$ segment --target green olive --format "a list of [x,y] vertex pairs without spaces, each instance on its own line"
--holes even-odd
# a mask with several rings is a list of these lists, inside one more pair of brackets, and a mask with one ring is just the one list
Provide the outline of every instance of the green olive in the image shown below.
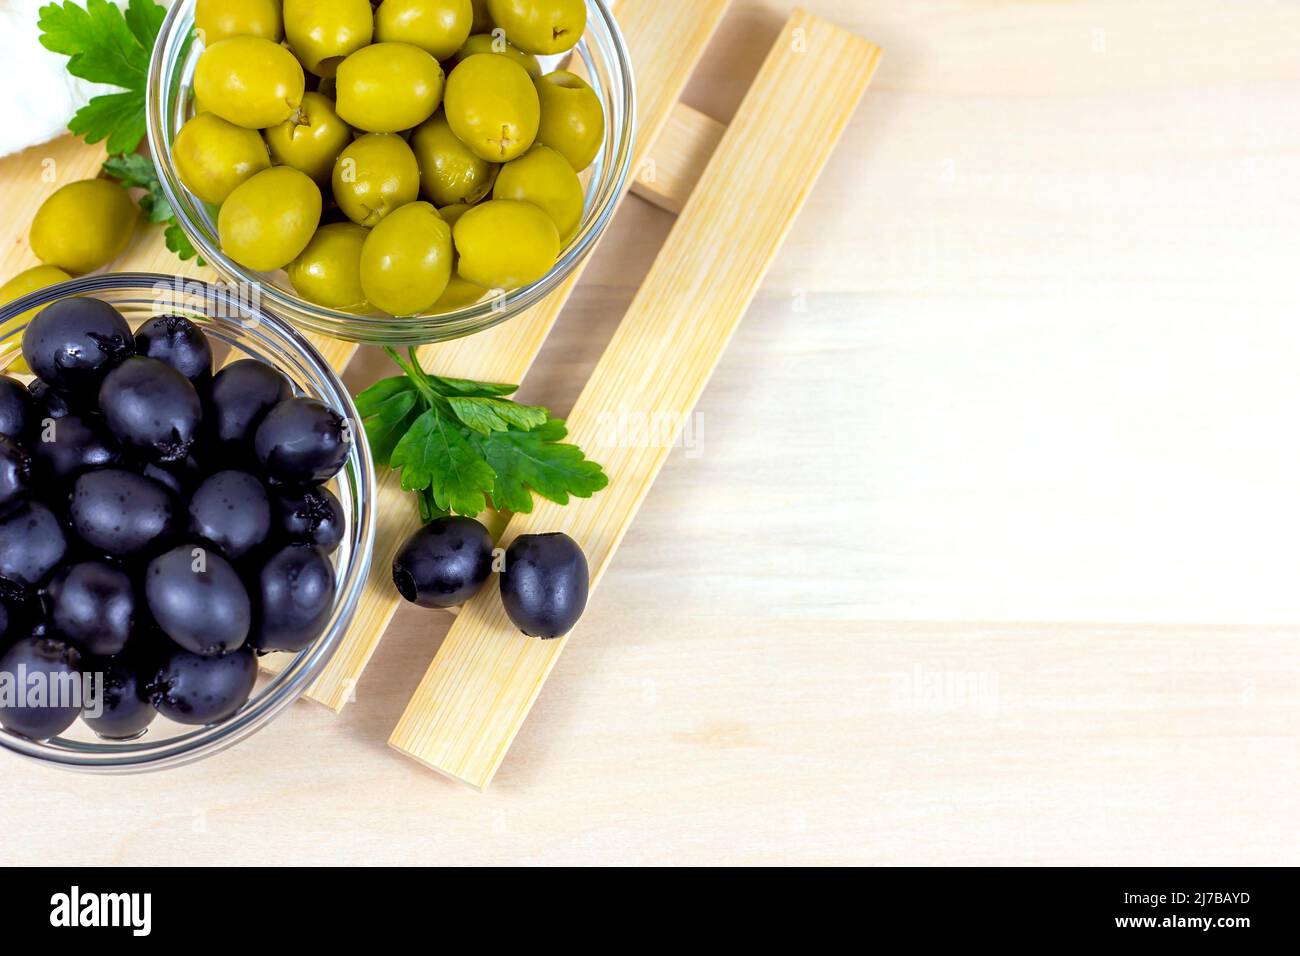
[[299,108],[304,94],[305,80],[301,65],[288,49],[267,39],[251,36],[234,36],[208,46],[200,56],[194,74],[195,94],[205,108],[236,125],[252,129],[262,129],[283,123]]
[[312,237],[320,220],[322,206],[321,193],[315,182],[303,172],[288,166],[276,166],[255,175],[235,189],[221,207],[218,217],[218,230],[222,251],[239,264],[256,271],[272,271],[284,267],[301,253]]
[[362,247],[370,231],[351,222],[325,224],[320,226],[303,252],[285,268],[298,295],[311,302],[331,308],[353,310],[365,305],[365,295],[360,282],[360,260]]
[[301,107],[295,115],[278,126],[265,130],[263,134],[272,159],[278,164],[291,166],[304,172],[319,183],[329,180],[336,159],[341,151],[352,141],[352,130],[336,113],[333,101],[318,92],[309,92],[304,95]]
[[476,303],[486,295],[488,290],[463,278],[457,273],[453,272],[446,288],[442,295],[429,311],[439,313],[454,311]]
[[584,0],[487,0],[488,11],[495,23],[504,30],[511,42],[526,52],[543,55],[562,53],[574,47],[581,38],[586,28],[586,6]]
[[520,50],[505,39],[503,34],[485,33],[477,34],[470,36],[449,62],[449,70],[471,55],[492,53],[503,55],[519,63],[534,78],[542,76],[542,68],[536,57]]
[[105,265],[124,252],[133,234],[138,217],[137,207],[125,190],[116,183],[105,179],[88,179],[67,184],[50,195],[39,208],[31,225],[30,242],[32,250],[44,264],[56,266],[74,275],[90,272]]
[[331,180],[335,199],[346,216],[359,225],[373,227],[394,210],[415,200],[420,192],[420,170],[415,155],[401,136],[390,133],[362,135],[341,152],[335,163]]
[[498,167],[477,156],[457,138],[450,128],[443,113],[439,112],[415,130],[411,139],[411,144],[420,167],[422,191],[425,197],[439,207],[462,202],[473,204],[485,196],[492,186]]
[[472,0],[473,18],[471,30],[472,34],[490,33],[494,25],[487,7],[487,0]]
[[527,154],[502,166],[493,190],[493,198],[525,201],[536,205],[549,215],[557,227],[562,245],[566,245],[576,233],[581,222],[584,206],[584,191],[577,174],[563,156],[549,147],[536,144]]
[[493,162],[507,162],[523,154],[535,141],[539,120],[539,106],[537,92],[523,67],[505,56],[477,53],[465,59],[453,69],[448,78],[444,113],[453,132],[480,158]]
[[473,20],[473,9],[470,0],[383,0],[374,14],[375,39],[379,42],[395,41],[408,43],[420,47],[439,60],[446,59],[456,52],[468,38]]
[[[70,279],[69,273],[55,266],[39,265],[20,272],[0,287],[0,307],[21,297]],[[40,309],[31,309],[14,317],[0,325],[0,340],[5,340],[29,323]],[[14,350],[12,361],[3,369],[8,372],[31,373],[27,365],[20,350]]]
[[439,208],[439,213],[448,224],[453,227],[462,215],[472,207],[466,203],[455,203]]
[[390,214],[371,231],[364,244],[361,255],[361,284],[370,303],[395,316],[413,315],[425,312],[437,302],[444,292],[450,279],[452,263],[452,230],[431,204],[421,201],[408,204]]
[[431,116],[441,102],[444,83],[443,70],[437,60],[424,50],[407,43],[388,42],[373,44],[354,53],[340,65],[336,79],[337,111],[351,126],[370,132],[395,132],[415,127]]
[[277,43],[281,39],[283,31],[280,3],[276,0],[197,0],[195,7],[194,24],[206,46],[232,36],[243,35],[257,36]]
[[371,42],[374,26],[372,9],[368,0],[284,0],[284,29],[289,46],[309,72],[322,77],[332,77],[343,59]]
[[484,288],[509,290],[541,278],[554,264],[560,249],[560,238],[553,220],[538,207],[523,201],[493,199],[473,207],[459,218],[454,229],[455,246],[459,256],[458,272],[463,278]]
[[171,154],[179,176],[186,187],[203,202],[220,205],[236,187],[258,172],[271,166],[266,145],[257,131],[234,125],[209,111],[193,116],[178,132],[172,144]]
[[604,139],[605,127],[603,109],[599,99],[590,86],[581,78],[570,72],[557,70],[534,81],[539,96],[540,118],[537,141],[562,153],[576,171],[581,171],[589,166],[599,151]]

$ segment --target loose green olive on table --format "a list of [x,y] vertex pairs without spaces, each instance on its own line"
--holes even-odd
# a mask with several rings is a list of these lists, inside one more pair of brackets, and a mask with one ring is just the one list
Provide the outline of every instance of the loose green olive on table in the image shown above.
[[57,267],[73,275],[88,273],[105,265],[123,253],[131,238],[138,219],[138,209],[128,194],[118,183],[105,179],[90,179],[70,183],[55,191],[40,205],[32,224],[29,237],[31,249],[43,263]]
[[537,57],[566,53],[578,43],[587,24],[584,0],[384,0],[375,7],[367,0],[198,0],[195,24],[205,45],[194,72],[194,100],[203,107],[178,132],[171,151],[179,178],[198,199],[215,207],[221,251],[243,267],[260,272],[284,269],[298,296],[327,308],[409,315],[455,310],[544,277],[581,227],[585,190],[579,173],[591,165],[604,140],[605,124],[599,96],[579,76],[561,69],[545,74]]

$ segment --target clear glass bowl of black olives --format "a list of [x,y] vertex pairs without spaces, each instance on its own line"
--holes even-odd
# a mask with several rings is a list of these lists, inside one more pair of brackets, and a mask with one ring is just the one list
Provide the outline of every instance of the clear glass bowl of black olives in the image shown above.
[[23,755],[76,769],[116,772],[162,768],[200,759],[253,733],[304,692],[324,668],[350,623],[368,572],[374,537],[372,464],[351,398],[335,372],[302,336],[253,298],[226,287],[160,275],[120,274],[88,277],[52,286],[0,308],[0,321],[24,317],[0,337],[0,746]]
[[373,8],[368,0],[225,5],[179,0],[172,4],[156,44],[148,78],[148,139],[164,191],[182,228],[202,257],[233,282],[262,282],[267,303],[301,328],[347,340],[390,345],[418,344],[462,337],[505,321],[538,303],[571,275],[609,224],[631,173],[636,100],[629,54],[607,0],[387,0]]

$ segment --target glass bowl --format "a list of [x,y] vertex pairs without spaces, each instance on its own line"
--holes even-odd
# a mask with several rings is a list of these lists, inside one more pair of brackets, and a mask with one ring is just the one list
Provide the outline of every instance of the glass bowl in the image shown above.
[[[367,442],[358,441],[332,486],[343,507],[347,531],[333,557],[337,584],[335,606],[321,637],[297,654],[281,654],[283,669],[273,674],[262,668],[252,697],[236,714],[220,723],[198,727],[172,723],[159,715],[141,737],[125,741],[100,739],[79,719],[62,736],[37,742],[0,729],[0,747],[44,763],[83,771],[126,772],[162,769],[195,761],[241,741],[265,725],[309,688],[343,639],[358,603],[371,561],[375,530],[374,501],[375,474]],[[258,358],[283,372],[295,385],[298,393],[321,400],[359,428],[360,419],[350,395],[336,373],[304,337],[256,301],[257,289],[245,291],[185,278],[143,273],[123,273],[75,279],[35,292],[0,308],[0,322],[6,322],[56,300],[74,295],[98,298],[115,306],[133,328],[158,315],[183,314],[198,324],[209,338],[217,364],[241,358]],[[25,320],[5,329],[0,339],[0,370],[7,370],[20,353]]]
[[192,36],[195,0],[177,0],[168,12],[155,47],[149,71],[147,99],[148,141],[165,193],[182,228],[202,257],[227,279],[236,283],[259,282],[268,305],[300,328],[349,341],[388,345],[410,345],[458,338],[496,325],[530,308],[558,287],[586,256],[611,220],[630,173],[635,123],[635,103],[632,71],[626,46],[606,0],[587,0],[588,24],[584,38],[569,55],[540,58],[547,72],[568,61],[567,68],[584,76],[602,102],[606,121],[606,139],[592,166],[585,173],[585,206],[582,224],[548,273],[535,282],[452,312],[399,318],[378,314],[367,315],[318,306],[297,296],[283,271],[262,274],[244,268],[221,253],[216,227],[217,207],[199,201],[181,183],[171,158],[171,144],[180,127],[193,114],[192,77],[203,44]]

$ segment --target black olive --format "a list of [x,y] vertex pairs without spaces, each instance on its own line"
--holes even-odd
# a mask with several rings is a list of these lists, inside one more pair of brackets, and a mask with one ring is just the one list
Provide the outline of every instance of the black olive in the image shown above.
[[460,516],[451,516],[436,519],[412,534],[394,560],[392,573],[397,590],[406,600],[423,607],[442,608],[461,605],[479,591],[490,575],[492,568],[492,540],[485,526],[472,518]]
[[33,430],[46,418],[59,419],[73,412],[71,399],[69,395],[51,387],[39,379],[35,379],[28,388],[30,394],[35,404]]
[[194,385],[177,370],[159,360],[137,356],[127,359],[105,377],[99,392],[100,407],[111,433],[126,447],[136,450],[157,461],[177,461],[185,458],[197,439],[202,419],[202,406]]
[[39,424],[30,446],[36,473],[42,481],[61,485],[86,470],[117,464],[121,459],[120,449],[100,418],[71,414]]
[[136,609],[135,591],[130,576],[122,570],[103,562],[82,562],[65,567],[54,576],[46,590],[50,603],[50,622],[55,633],[91,655],[110,656],[121,652],[134,628]]
[[176,503],[173,494],[163,485],[135,473],[119,469],[103,469],[82,474],[74,483],[69,513],[72,526],[80,538],[97,551],[122,557],[136,555],[157,544],[164,543],[177,529]]
[[83,659],[83,672],[89,675],[99,698],[94,707],[83,707],[82,720],[89,728],[102,738],[119,740],[137,737],[145,731],[157,715],[149,697],[149,692],[158,669],[158,663],[152,654],[136,651],[130,644],[125,652],[112,657]]
[[189,531],[213,543],[230,559],[238,559],[267,539],[271,524],[271,510],[269,500],[262,483],[254,476],[240,471],[229,470],[215,473],[203,481],[194,492],[189,504]]
[[250,444],[257,427],[270,409],[293,395],[289,379],[272,367],[256,359],[242,359],[223,367],[214,377],[210,391],[209,432],[219,446],[235,447]]
[[[47,637],[27,637],[15,643],[0,658],[0,673],[11,675],[13,696],[0,696],[0,724],[10,731],[35,740],[44,740],[58,735],[68,728],[80,713],[81,705],[80,653],[64,641]],[[38,685],[31,679],[38,674],[45,689],[41,698],[34,698]],[[25,674],[27,679],[25,687],[19,685],[19,674]]]
[[564,635],[576,624],[585,609],[589,585],[588,565],[584,554],[576,542],[564,533],[519,535],[507,550],[500,585],[502,602],[511,621],[527,635],[544,638],[555,638]]
[[283,401],[270,410],[256,430],[254,441],[255,452],[265,475],[273,481],[288,484],[325,482],[339,472],[351,449],[351,434],[340,415],[320,401],[300,397]]
[[150,320],[139,327],[134,335],[137,354],[161,361],[177,370],[199,389],[206,388],[212,377],[212,351],[206,336],[189,318],[177,315],[167,315]]
[[0,514],[7,513],[26,499],[31,489],[32,462],[30,456],[15,442],[0,434]]
[[19,506],[0,520],[0,577],[19,589],[36,587],[62,562],[67,552],[67,541],[59,519],[47,506],[38,502],[29,502]]
[[144,588],[147,605],[156,623],[176,643],[193,653],[209,656],[239,648],[246,640],[251,625],[251,607],[248,593],[236,570],[216,551],[199,544],[188,544],[171,549],[150,562],[146,570]]
[[320,635],[332,612],[335,594],[335,575],[333,566],[321,550],[307,544],[292,544],[278,551],[263,565],[258,576],[258,613],[249,643],[259,651],[300,651]]
[[151,683],[151,702],[164,717],[180,723],[194,725],[216,723],[233,715],[247,702],[256,683],[257,673],[256,658],[251,648],[245,647],[217,656],[203,656],[178,648],[174,649],[162,664]]
[[129,326],[117,310],[107,303],[94,298],[70,297],[49,304],[33,318],[24,331],[22,352],[28,366],[34,374],[53,387],[84,395],[92,395],[108,371],[134,353],[134,340]]
[[23,383],[7,375],[0,374],[0,435],[17,441],[22,439],[36,420],[36,403],[31,394]]
[[338,498],[327,488],[317,486],[293,489],[282,489],[274,496],[274,510],[278,528],[287,539],[313,544],[329,554],[336,550],[346,530],[345,516]]

